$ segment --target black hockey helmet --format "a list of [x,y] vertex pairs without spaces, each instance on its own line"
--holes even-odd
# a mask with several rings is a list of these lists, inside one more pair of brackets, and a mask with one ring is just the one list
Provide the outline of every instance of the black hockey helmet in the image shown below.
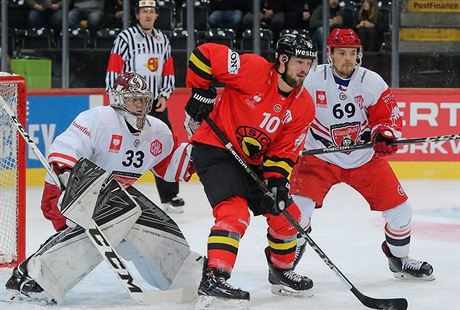
[[293,32],[286,33],[280,36],[279,40],[277,41],[275,55],[277,63],[279,55],[284,54],[289,57],[293,56],[303,58],[315,60],[317,57],[317,50],[314,46],[311,39],[306,35],[297,31],[291,31]]

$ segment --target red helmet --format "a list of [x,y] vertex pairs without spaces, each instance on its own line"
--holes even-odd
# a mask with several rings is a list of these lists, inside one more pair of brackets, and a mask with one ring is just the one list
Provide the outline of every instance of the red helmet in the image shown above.
[[328,47],[350,47],[350,48],[354,47],[358,48],[361,47],[361,41],[355,31],[351,29],[344,29],[334,28],[330,33],[328,37],[326,42]]

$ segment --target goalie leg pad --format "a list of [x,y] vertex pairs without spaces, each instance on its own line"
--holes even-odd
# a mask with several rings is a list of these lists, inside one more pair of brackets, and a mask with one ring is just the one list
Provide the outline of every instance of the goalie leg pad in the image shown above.
[[176,288],[193,287],[196,292],[201,275],[202,267],[203,263],[200,255],[190,251],[188,243],[177,224],[162,210],[136,189],[131,186],[128,191],[142,209],[142,214],[136,222],[126,238],[126,243],[121,244],[120,253],[124,258],[132,260],[139,272],[147,282],[151,285],[161,289]]
[[[65,294],[101,262],[102,258],[82,227],[77,227],[66,229],[47,242],[30,260],[28,264],[29,275],[48,293],[59,303],[63,302]],[[141,214],[141,209],[121,187],[117,182],[112,181],[99,196],[98,203],[95,209],[95,219],[98,224],[112,244],[118,244],[126,237]]]

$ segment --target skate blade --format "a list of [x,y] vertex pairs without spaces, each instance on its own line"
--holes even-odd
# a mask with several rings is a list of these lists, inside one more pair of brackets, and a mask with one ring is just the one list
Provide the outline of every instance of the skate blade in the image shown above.
[[40,293],[36,294],[31,294],[31,296],[27,296],[21,293],[16,290],[6,290],[6,293],[0,298],[4,301],[12,303],[27,303],[39,305],[41,306],[52,305],[56,304],[57,303],[53,299],[45,298],[42,293],[41,295]]
[[169,214],[182,214],[184,212],[184,208],[182,206],[176,207],[174,207],[168,204],[162,204],[163,208],[162,208],[164,212],[168,213]]
[[211,296],[200,295],[195,305],[195,310],[209,310],[228,309],[249,310],[249,301],[244,299],[231,299],[219,298]]
[[16,290],[6,289],[4,294],[1,296],[1,300],[4,301],[9,302],[13,302],[21,295],[19,291]]
[[431,281],[435,280],[435,278],[433,274],[427,276],[417,277],[407,273],[403,272],[395,272],[394,275],[395,278],[403,280],[423,281]]
[[299,291],[284,285],[272,285],[271,290],[271,292],[275,295],[285,296],[296,297],[309,297],[313,296],[313,293],[311,289]]

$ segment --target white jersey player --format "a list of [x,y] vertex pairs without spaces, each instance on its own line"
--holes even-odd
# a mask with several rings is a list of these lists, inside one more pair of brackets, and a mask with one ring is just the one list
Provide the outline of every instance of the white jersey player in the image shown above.
[[[401,120],[397,104],[390,88],[378,74],[360,66],[362,54],[361,41],[352,29],[334,29],[327,39],[329,64],[320,65],[314,72],[310,72],[304,83],[316,103],[316,116],[311,125],[305,144],[305,149],[313,149],[361,144],[373,142],[373,148],[347,152],[323,154],[312,156],[302,156],[295,166],[291,176],[291,193],[302,214],[301,223],[306,230],[310,230],[310,220],[314,209],[322,207],[324,198],[333,185],[343,182],[355,189],[366,199],[372,211],[381,211],[386,223],[384,228],[385,240],[382,244],[382,249],[389,260],[390,270],[399,278],[434,279],[432,266],[426,262],[422,262],[408,257],[411,234],[411,208],[407,200],[407,196],[384,156],[394,154],[398,148],[390,144],[401,137]],[[305,240],[299,237],[296,262],[300,259],[305,247]]]
[[[188,180],[193,171],[190,160],[191,145],[187,143],[178,144],[173,134],[163,122],[146,114],[152,109],[152,96],[145,79],[134,72],[125,72],[117,78],[114,89],[109,92],[110,106],[93,108],[82,113],[74,120],[67,130],[56,138],[51,147],[48,159],[64,185],[68,179],[69,171],[80,158],[87,158],[107,171],[107,184],[112,178],[126,188],[130,194],[135,196],[140,194],[131,185],[143,174],[151,169],[155,174],[169,181]],[[42,202],[43,213],[51,220],[59,232],[50,238],[32,255],[13,270],[13,274],[6,284],[6,300],[36,300],[61,303],[66,293],[102,261],[102,257],[86,235],[83,229],[66,220],[59,212],[57,199],[64,196],[59,187],[47,176]],[[196,291],[203,264],[193,263],[187,273],[196,275],[196,284],[190,278],[177,280],[180,269],[187,263],[195,261],[198,255],[190,251],[187,242],[177,226],[172,220],[152,203],[139,203],[138,212],[129,217],[115,215],[124,206],[114,204],[103,204],[93,215],[103,219],[101,227],[121,255],[126,259],[132,260],[146,281],[157,288],[165,289],[181,280],[180,285],[192,285]],[[104,212],[113,207],[113,212]],[[161,229],[164,223],[167,229]]]
[[[110,99],[110,107],[97,107],[81,113],[72,123],[67,130],[60,135],[53,141],[48,158],[58,175],[67,169],[71,169],[80,157],[87,158],[112,174],[111,178],[115,178],[120,183],[127,187],[132,184],[142,175],[149,170],[166,181],[187,180],[190,176],[188,169],[191,145],[186,143],[178,144],[176,138],[162,121],[147,114],[152,108],[152,97],[144,78],[137,74],[130,72],[126,72],[117,78],[114,89],[109,93]],[[60,188],[54,184],[49,176],[47,176],[42,201],[42,210],[46,218],[50,219],[57,231],[66,228],[65,219],[57,208],[57,199],[61,193]],[[140,105],[140,110],[135,106],[127,106],[133,104]],[[130,97],[133,103],[126,103]]]

